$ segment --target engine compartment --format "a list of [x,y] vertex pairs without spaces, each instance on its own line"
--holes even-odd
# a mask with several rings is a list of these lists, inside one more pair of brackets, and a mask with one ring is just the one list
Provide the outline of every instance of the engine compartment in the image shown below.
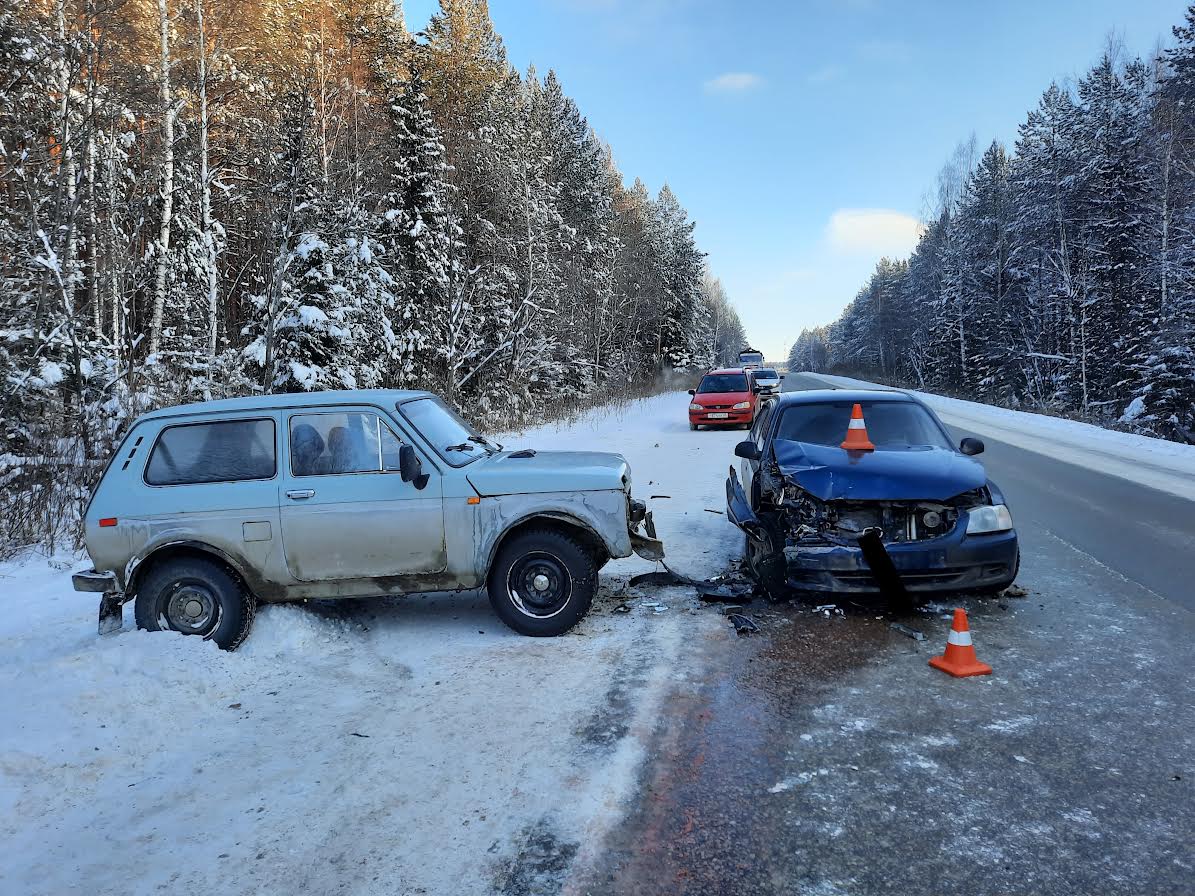
[[963,510],[991,502],[985,488],[967,492],[945,502],[929,501],[859,501],[845,500],[821,501],[795,485],[786,482],[773,506],[785,537],[789,543],[855,544],[863,533],[869,530],[879,530],[881,541],[887,544],[910,543],[930,540],[951,532],[958,523]]

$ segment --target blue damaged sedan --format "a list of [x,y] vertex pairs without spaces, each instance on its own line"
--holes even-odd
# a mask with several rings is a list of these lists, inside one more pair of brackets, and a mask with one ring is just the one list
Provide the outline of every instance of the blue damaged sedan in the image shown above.
[[980,439],[965,438],[956,449],[941,421],[926,404],[903,392],[848,390],[815,390],[783,394],[759,415],[748,438],[735,448],[740,470],[731,467],[726,486],[729,519],[746,533],[745,559],[749,570],[773,596],[786,589],[823,594],[922,594],[949,592],[998,593],[1014,582],[1019,566],[1018,538],[1004,496],[975,457],[985,449]]

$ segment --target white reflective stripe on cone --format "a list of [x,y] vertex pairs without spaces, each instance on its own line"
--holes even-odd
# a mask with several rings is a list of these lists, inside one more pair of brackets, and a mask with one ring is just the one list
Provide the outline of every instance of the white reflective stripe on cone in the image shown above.
[[969,631],[959,632],[952,629],[948,635],[948,644],[952,644],[956,646],[972,646],[972,641],[971,636]]
[[849,429],[864,429],[866,428],[864,419],[859,418],[852,418],[849,423]]

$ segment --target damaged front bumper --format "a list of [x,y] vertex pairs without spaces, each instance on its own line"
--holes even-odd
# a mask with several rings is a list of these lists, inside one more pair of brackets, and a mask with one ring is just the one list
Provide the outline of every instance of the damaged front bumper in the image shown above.
[[[643,501],[628,498],[628,532],[634,553],[644,559],[655,561],[662,561],[665,555],[663,544],[657,537],[653,517]],[[643,532],[638,531],[642,525]]]
[[[964,509],[950,531],[936,537],[915,541],[887,542],[883,546],[906,592],[919,594],[978,590],[999,590],[1015,581],[1019,563],[1019,546],[1015,529],[997,533],[966,535],[967,517]],[[783,549],[783,572],[786,586],[797,591],[820,593],[878,595],[886,590],[866,560],[864,549],[853,539],[842,537],[832,539],[816,536],[808,540],[790,541]],[[767,535],[763,523],[751,508],[736,472],[732,466],[726,485],[729,519],[750,537],[766,542]]]
[[[1015,530],[993,534],[967,536],[959,525],[954,533],[923,542],[889,544],[884,545],[905,589],[911,593],[935,593],[999,588],[1011,584],[1016,577],[1018,562],[1018,542]],[[856,545],[798,543],[784,548],[787,586],[800,591],[863,594],[879,594],[881,589],[865,559],[862,548]]]

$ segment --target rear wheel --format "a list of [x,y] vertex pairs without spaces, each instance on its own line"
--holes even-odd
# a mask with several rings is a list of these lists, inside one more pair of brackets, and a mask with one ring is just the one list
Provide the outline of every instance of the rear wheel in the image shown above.
[[493,610],[507,626],[520,634],[543,637],[563,634],[577,624],[589,611],[596,591],[598,566],[593,555],[571,537],[556,529],[544,528],[528,530],[512,537],[500,550],[488,577],[488,591]]
[[223,649],[231,650],[240,645],[248,634],[255,614],[256,602],[254,597],[223,564],[201,557],[182,557],[155,564],[138,584],[134,610],[137,627],[149,631],[171,630],[212,640]]

